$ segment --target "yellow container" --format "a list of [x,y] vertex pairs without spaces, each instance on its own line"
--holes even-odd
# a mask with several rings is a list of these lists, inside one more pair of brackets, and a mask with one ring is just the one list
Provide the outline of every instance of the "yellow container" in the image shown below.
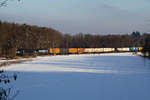
[[78,53],[78,49],[76,48],[69,48],[69,53]]
[[49,50],[50,54],[59,54],[60,52],[60,48],[50,48]]
[[52,54],[53,53],[53,49],[51,48],[49,48],[49,53]]
[[78,48],[78,53],[84,53],[84,48]]
[[60,48],[55,48],[54,51],[55,54],[59,54],[60,52]]
[[143,50],[143,47],[138,47],[138,50],[141,51]]

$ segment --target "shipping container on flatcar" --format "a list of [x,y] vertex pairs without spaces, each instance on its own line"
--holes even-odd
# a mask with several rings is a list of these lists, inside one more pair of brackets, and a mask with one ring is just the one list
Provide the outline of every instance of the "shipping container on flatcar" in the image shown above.
[[104,52],[104,48],[94,48],[94,53],[103,53]]
[[114,52],[115,50],[115,48],[104,48],[104,52]]
[[53,54],[53,48],[49,48],[49,53],[52,54]]
[[40,54],[49,54],[49,50],[42,49],[37,51],[39,55]]
[[60,54],[68,54],[68,48],[60,48]]
[[117,51],[122,52],[129,52],[130,50],[130,48],[117,48]]
[[86,49],[82,48],[78,48],[78,52],[79,54],[84,53],[84,50]]
[[98,53],[97,48],[93,48],[93,53]]
[[78,49],[76,48],[69,48],[68,52],[69,50],[69,54],[74,54],[78,53]]
[[142,51],[143,49],[143,47],[138,47],[138,51]]
[[84,51],[84,53],[94,53],[94,48],[85,48]]
[[49,53],[52,54],[60,54],[60,48],[49,48]]
[[138,47],[130,47],[130,51],[133,52],[134,52],[138,51]]

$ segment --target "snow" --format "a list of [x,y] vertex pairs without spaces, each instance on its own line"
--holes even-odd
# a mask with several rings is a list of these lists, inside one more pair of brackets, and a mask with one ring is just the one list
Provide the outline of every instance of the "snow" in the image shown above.
[[[12,65],[14,66],[5,67],[4,69],[9,71],[13,71],[30,72],[80,72],[97,73],[118,73],[122,74],[129,73],[136,73],[139,71],[140,73],[144,72],[148,72],[148,70],[142,69],[137,70],[137,66],[136,69],[136,71],[132,70],[130,70],[132,65],[131,66],[132,63],[135,67],[134,63],[127,59],[129,58],[127,57],[136,56],[132,53],[111,53],[109,54],[97,54],[73,55],[58,56],[54,56],[40,57],[34,58],[34,61],[31,61],[20,64]],[[125,62],[128,61],[127,63],[130,64],[128,67],[127,67],[122,64]],[[119,62],[120,59],[118,59],[123,57],[125,59],[120,61],[122,62]],[[112,59],[115,57],[114,56],[118,58],[116,59]],[[132,67],[133,70],[135,68],[133,67]],[[117,63],[115,62],[118,61]],[[137,63],[136,61],[135,63]],[[142,62],[141,64],[143,64]],[[118,65],[119,63],[119,67]],[[122,65],[123,67],[121,67]]]
[[17,59],[12,59],[0,58],[0,68],[3,64],[8,65],[14,63],[24,62],[27,61],[31,61],[33,59],[31,58],[21,58],[21,57]]
[[20,91],[15,100],[28,100],[26,99],[33,100],[72,100],[150,100],[149,91],[150,93],[150,85],[149,87],[150,81],[150,59],[145,59],[139,56],[137,56],[132,53],[110,53],[108,54],[95,54],[73,55],[58,56],[36,57],[33,61],[29,61],[1,68],[5,70],[7,74],[17,73],[18,77],[17,81],[10,82],[12,86],[13,84],[14,91]]

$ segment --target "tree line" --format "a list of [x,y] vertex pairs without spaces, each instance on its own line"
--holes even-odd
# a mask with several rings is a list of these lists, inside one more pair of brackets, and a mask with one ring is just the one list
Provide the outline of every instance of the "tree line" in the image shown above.
[[81,33],[73,34],[64,34],[54,29],[45,27],[41,27],[33,25],[21,24],[5,22],[0,21],[0,48],[5,48],[10,49],[8,48],[27,49],[39,49],[58,48],[114,48],[125,47],[142,46],[147,45],[146,40],[150,35],[147,33],[141,34],[141,33],[137,31],[132,33],[133,34],[114,35],[110,35],[90,34]]
[[58,31],[51,28],[42,27],[26,25],[27,24],[20,24],[4,22],[0,22],[0,46],[3,48],[11,48],[28,49],[44,49],[52,47],[54,44],[57,47],[59,47],[61,42],[62,36],[62,34]]
[[145,43],[145,38],[146,38],[148,34],[146,33],[141,35],[140,32],[133,32],[133,33],[129,35],[130,34],[116,35],[101,35],[85,34],[81,33],[73,35],[67,34],[63,35],[63,42],[62,47],[69,47],[86,48],[117,48],[124,47],[143,46]]

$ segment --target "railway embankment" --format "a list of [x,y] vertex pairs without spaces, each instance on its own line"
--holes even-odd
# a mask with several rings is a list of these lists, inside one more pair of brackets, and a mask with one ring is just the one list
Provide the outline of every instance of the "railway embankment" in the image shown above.
[[22,63],[23,62],[28,61],[32,61],[34,59],[32,58],[20,58],[22,57],[15,59],[10,59],[0,58],[0,67],[8,66],[12,64]]

